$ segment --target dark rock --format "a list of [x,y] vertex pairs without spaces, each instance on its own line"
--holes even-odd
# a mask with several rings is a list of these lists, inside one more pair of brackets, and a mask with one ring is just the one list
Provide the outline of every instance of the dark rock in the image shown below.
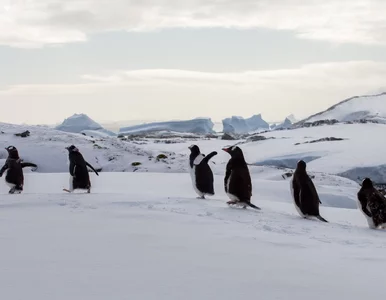
[[326,138],[322,138],[317,140],[308,141],[303,143],[295,143],[294,145],[306,144],[313,143],[323,142],[336,141],[341,141],[346,139],[342,138],[328,137],[327,137]]
[[166,158],[168,157],[164,154],[160,154],[155,158],[158,160],[168,159]]
[[232,136],[232,135],[228,133],[224,133],[222,137],[221,136],[221,140],[236,140],[236,138]]
[[30,132],[27,130],[28,131],[23,131],[25,132],[15,134],[15,136],[21,137],[24,138],[30,136]]

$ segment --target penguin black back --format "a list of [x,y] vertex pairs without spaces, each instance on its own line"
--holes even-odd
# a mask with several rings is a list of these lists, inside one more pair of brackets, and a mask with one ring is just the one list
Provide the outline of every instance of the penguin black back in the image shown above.
[[234,147],[224,148],[223,151],[227,152],[231,157],[226,166],[226,171],[224,179],[224,186],[226,193],[230,196],[231,200],[237,200],[237,201],[250,203],[251,198],[252,194],[252,184],[249,170],[242,151],[238,146],[232,146]]
[[374,187],[373,183],[370,178],[365,178],[362,183],[362,187],[357,194],[357,197],[360,203],[362,212],[368,217],[373,221],[369,223],[370,228],[377,228],[378,226],[386,224],[386,198]]
[[191,153],[189,159],[189,163],[191,170],[191,177],[193,186],[200,198],[205,198],[205,195],[215,195],[214,188],[213,184],[214,182],[214,178],[213,173],[208,163],[211,158],[217,154],[216,150],[212,152],[206,156],[200,152],[198,145],[193,145],[189,147]]
[[296,206],[300,209],[301,213],[305,216],[313,216],[324,222],[328,222],[320,216],[319,209],[319,205],[321,202],[314,184],[312,180],[307,173],[306,167],[306,163],[302,160],[297,163],[297,167],[293,175],[292,185],[294,201]]
[[13,193],[16,191],[22,192],[24,183],[23,167],[33,167],[38,168],[35,164],[23,162],[20,158],[17,148],[13,146],[8,146],[10,147],[5,148],[8,153],[8,157],[4,165],[0,171],[0,178],[6,170],[7,172],[5,180],[7,184],[11,186],[9,193]]
[[69,169],[70,175],[74,177],[73,182],[73,189],[79,188],[82,189],[89,189],[91,185],[90,180],[89,173],[87,167],[89,167],[98,175],[99,175],[93,167],[86,161],[81,153],[80,153],[78,148],[73,145],[66,148],[69,153],[69,158],[70,164]]

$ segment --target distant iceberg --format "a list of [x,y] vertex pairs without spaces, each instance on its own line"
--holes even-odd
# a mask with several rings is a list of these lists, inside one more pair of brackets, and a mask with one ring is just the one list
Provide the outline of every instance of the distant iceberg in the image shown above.
[[261,114],[257,114],[259,115],[253,115],[252,117],[245,119],[243,117],[235,116],[230,117],[232,118],[227,118],[222,121],[223,125],[223,132],[226,133],[232,133],[241,134],[255,131],[260,130],[265,130],[269,129],[269,124],[265,121],[262,118]]
[[213,129],[214,125],[210,118],[197,118],[190,120],[178,121],[156,122],[131,126],[127,127],[120,128],[119,133],[121,135],[130,135],[147,133],[163,131],[167,131],[183,133],[203,134],[207,134],[216,133]]
[[95,135],[99,134],[101,136],[116,136],[115,133],[105,129],[99,124],[94,121],[85,114],[74,114],[74,115],[64,120],[63,123],[55,127],[54,129],[66,132],[77,133],[82,133],[86,135],[94,134]]

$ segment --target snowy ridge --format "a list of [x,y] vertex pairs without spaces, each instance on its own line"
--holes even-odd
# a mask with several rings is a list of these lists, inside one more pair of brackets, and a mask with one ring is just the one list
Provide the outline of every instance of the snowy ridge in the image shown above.
[[[256,165],[250,169],[252,173],[261,171],[260,167],[266,167],[294,169],[298,160],[303,159],[308,163],[308,168],[311,172],[320,174],[324,176],[341,175],[357,182],[361,181],[366,174],[371,175],[373,180],[380,183],[386,182],[386,160],[381,149],[385,148],[386,144],[382,138],[386,129],[386,125],[369,123],[367,124],[338,124],[334,126],[313,127],[279,131],[271,131],[259,134],[264,139],[252,142],[248,139],[229,141],[213,138],[207,138],[183,135],[184,139],[175,134],[167,138],[138,138],[125,140],[114,137],[91,137],[80,134],[67,133],[45,127],[33,126],[22,126],[6,124],[0,124],[0,130],[4,132],[0,137],[0,158],[5,158],[6,154],[5,147],[11,144],[18,148],[23,159],[39,164],[38,172],[50,173],[57,172],[67,172],[68,167],[66,146],[74,144],[79,148],[89,162],[104,172],[152,172],[185,173],[189,171],[188,166],[189,147],[192,143],[199,145],[203,153],[217,151],[218,155],[210,161],[214,174],[223,174],[230,155],[220,150],[225,146],[239,144],[245,154],[247,162]],[[13,136],[28,129],[31,133],[29,137],[24,138]]]
[[381,123],[386,123],[386,93],[380,93],[382,94],[372,95],[356,96],[345,100],[329,108],[325,111],[316,114],[300,122],[308,122],[314,122],[320,120],[333,119],[337,120],[341,122],[350,122],[362,120],[372,120],[377,121]]
[[168,131],[184,133],[207,134],[214,133],[213,127],[214,125],[210,118],[196,118],[196,119],[180,121],[157,122],[145,124],[136,125],[127,127],[124,127],[119,130],[119,135],[134,135],[164,131]]
[[85,114],[74,114],[74,115],[64,120],[63,123],[55,127],[56,131],[57,130],[74,133],[83,133],[87,135],[89,134],[115,136],[116,134],[103,128],[102,126],[94,121]]

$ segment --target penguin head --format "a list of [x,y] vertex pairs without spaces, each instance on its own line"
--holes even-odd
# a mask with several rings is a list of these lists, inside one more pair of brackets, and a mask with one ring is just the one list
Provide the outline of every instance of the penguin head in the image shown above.
[[231,155],[232,158],[244,158],[244,156],[242,150],[237,146],[230,146],[232,147],[223,148],[222,150],[226,152]]
[[306,171],[306,162],[302,160],[300,160],[299,162],[298,160],[297,166],[297,170],[304,171]]
[[189,147],[189,148],[191,152],[191,154],[195,155],[199,155],[200,154],[200,150],[198,146],[194,144],[190,146]]
[[79,152],[79,150],[76,146],[72,145],[68,147],[65,148],[71,153],[72,152]]
[[370,178],[365,178],[362,183],[362,187],[366,189],[371,188],[373,188],[373,184]]
[[5,148],[7,150],[9,157],[15,159],[19,159],[19,156],[17,148],[13,146],[9,146]]

